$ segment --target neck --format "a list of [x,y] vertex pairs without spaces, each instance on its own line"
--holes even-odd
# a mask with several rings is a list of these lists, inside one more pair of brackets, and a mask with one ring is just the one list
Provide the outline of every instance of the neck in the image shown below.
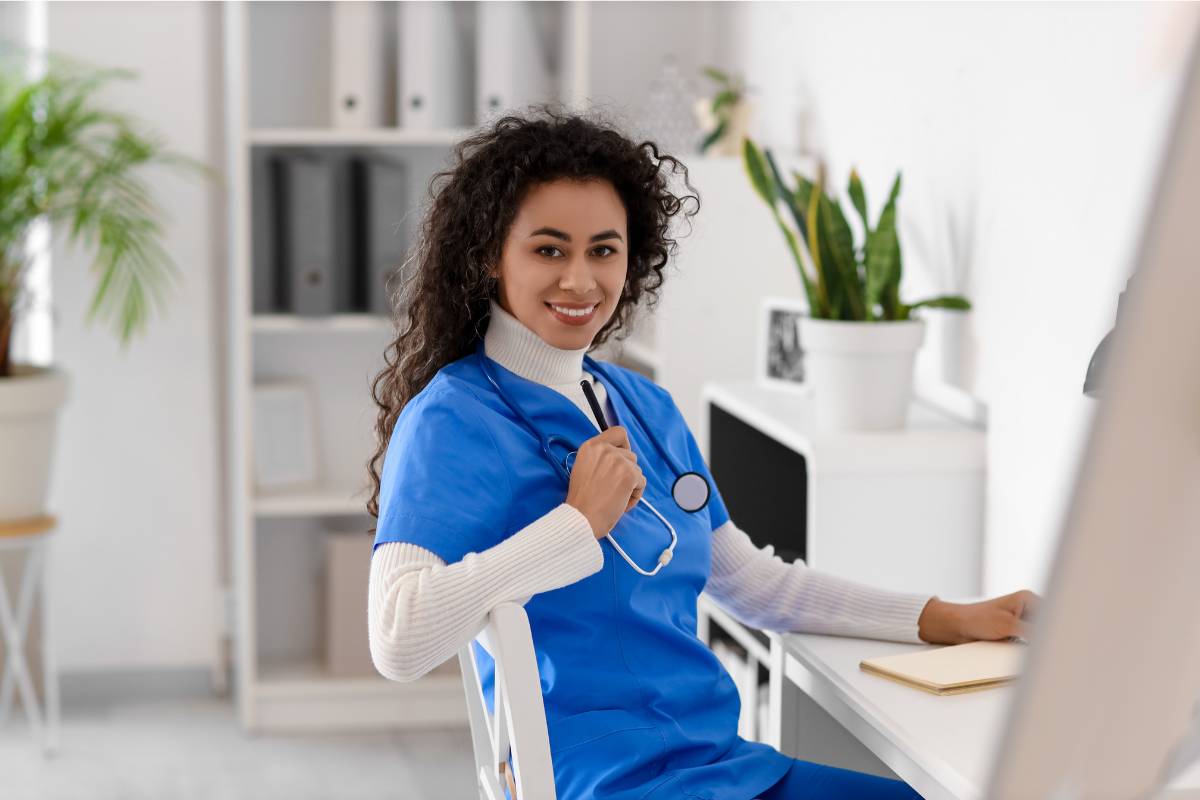
[[579,382],[583,377],[583,359],[588,349],[566,350],[554,347],[504,309],[496,300],[492,298],[489,325],[484,337],[484,349],[486,355],[512,372],[529,380],[552,386]]

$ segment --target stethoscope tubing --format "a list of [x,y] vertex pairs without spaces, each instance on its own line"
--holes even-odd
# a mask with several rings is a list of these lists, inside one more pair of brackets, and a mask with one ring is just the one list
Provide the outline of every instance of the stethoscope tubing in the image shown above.
[[[570,472],[562,462],[555,458],[550,448],[553,441],[560,440],[569,447],[570,443],[563,437],[555,435],[546,438],[521,408],[512,403],[486,363],[488,357],[482,352],[482,341],[477,348],[476,354],[481,369],[503,402],[520,417],[526,428],[535,434],[547,459],[553,464],[566,484],[570,485]],[[629,556],[611,535],[611,531],[604,536],[630,566],[642,575],[653,576],[671,561],[678,538],[675,527],[643,496],[638,499],[666,526],[671,536],[671,544],[660,553],[657,564],[653,570],[644,570]],[[635,406],[626,403],[640,426],[664,460],[676,474],[678,482],[680,476],[695,473],[683,473],[646,423]],[[592,390],[585,380],[581,382],[600,429],[604,431],[608,427]],[[585,355],[584,362],[592,373],[602,378],[607,386],[615,388],[615,384],[605,369],[589,356]],[[704,501],[695,511],[707,504],[707,494]]]

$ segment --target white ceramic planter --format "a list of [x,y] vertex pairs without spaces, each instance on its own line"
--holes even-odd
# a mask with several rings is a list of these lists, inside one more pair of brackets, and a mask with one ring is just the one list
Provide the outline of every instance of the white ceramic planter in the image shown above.
[[820,427],[836,430],[891,430],[904,428],[912,390],[915,354],[924,340],[926,324],[921,320],[870,322],[848,322],[803,317],[800,321],[800,339],[804,354],[805,382],[811,386],[816,422]]
[[24,364],[13,364],[11,377],[0,378],[0,519],[20,519],[45,513],[52,456],[59,409],[65,399],[67,391],[67,377],[61,370]]

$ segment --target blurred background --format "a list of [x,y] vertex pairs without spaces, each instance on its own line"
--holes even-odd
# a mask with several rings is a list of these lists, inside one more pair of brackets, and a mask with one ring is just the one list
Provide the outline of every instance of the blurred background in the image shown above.
[[[870,220],[878,219],[894,175],[904,174],[896,215],[906,298],[961,294],[971,310],[925,308],[926,336],[914,362],[915,394],[970,440],[946,491],[972,491],[958,535],[964,560],[941,564],[927,552],[886,576],[892,587],[970,596],[1043,588],[1093,402],[1081,389],[1096,344],[1114,326],[1180,83],[1195,7],[1169,3],[413,2],[0,2],[7,135],[13,135],[21,86],[46,73],[46,54],[132,75],[98,86],[92,100],[202,170],[151,160],[132,166],[161,211],[159,247],[179,271],[160,302],[143,301],[143,327],[122,338],[130,307],[90,322],[86,316],[104,282],[98,239],[68,242],[69,218],[37,220],[4,242],[24,263],[9,345],[12,363],[55,369],[65,391],[50,406],[35,506],[5,509],[51,538],[38,565],[24,548],[0,549],[0,561],[35,693],[46,696],[47,654],[60,678],[61,723],[52,755],[22,710],[20,686],[4,687],[0,763],[5,798],[472,797],[474,779],[461,678],[454,659],[411,685],[376,675],[366,649],[365,586],[370,548],[366,460],[373,451],[371,381],[394,334],[387,275],[402,271],[436,171],[446,166],[453,144],[495,115],[546,99],[605,112],[631,136],[650,139],[685,163],[703,209],[682,237],[658,307],[644,311],[631,338],[608,345],[601,355],[647,374],[672,393],[707,452],[715,426],[705,385],[765,387],[804,379],[795,355],[779,354],[777,308],[804,310],[805,292],[784,236],[751,182],[742,153],[746,137],[843,198],[852,168],[865,186]],[[31,431],[14,395],[0,393],[0,426]],[[905,520],[917,528],[940,513],[933,490]],[[732,511],[769,500],[744,492],[729,474]],[[713,639],[734,672],[747,652]],[[779,534],[767,519],[748,528],[761,543]],[[28,574],[45,576],[44,591],[18,596]],[[756,669],[744,681],[746,703],[760,704]],[[882,575],[829,563],[825,568],[884,583]],[[41,637],[43,605],[53,627],[49,645]],[[39,467],[9,459],[14,477]]]

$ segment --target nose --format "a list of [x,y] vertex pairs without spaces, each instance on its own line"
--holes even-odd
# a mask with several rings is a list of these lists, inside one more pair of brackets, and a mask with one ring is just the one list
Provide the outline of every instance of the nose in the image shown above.
[[579,295],[592,295],[597,284],[592,272],[592,268],[584,254],[576,252],[566,262],[560,275],[559,286],[563,291]]

